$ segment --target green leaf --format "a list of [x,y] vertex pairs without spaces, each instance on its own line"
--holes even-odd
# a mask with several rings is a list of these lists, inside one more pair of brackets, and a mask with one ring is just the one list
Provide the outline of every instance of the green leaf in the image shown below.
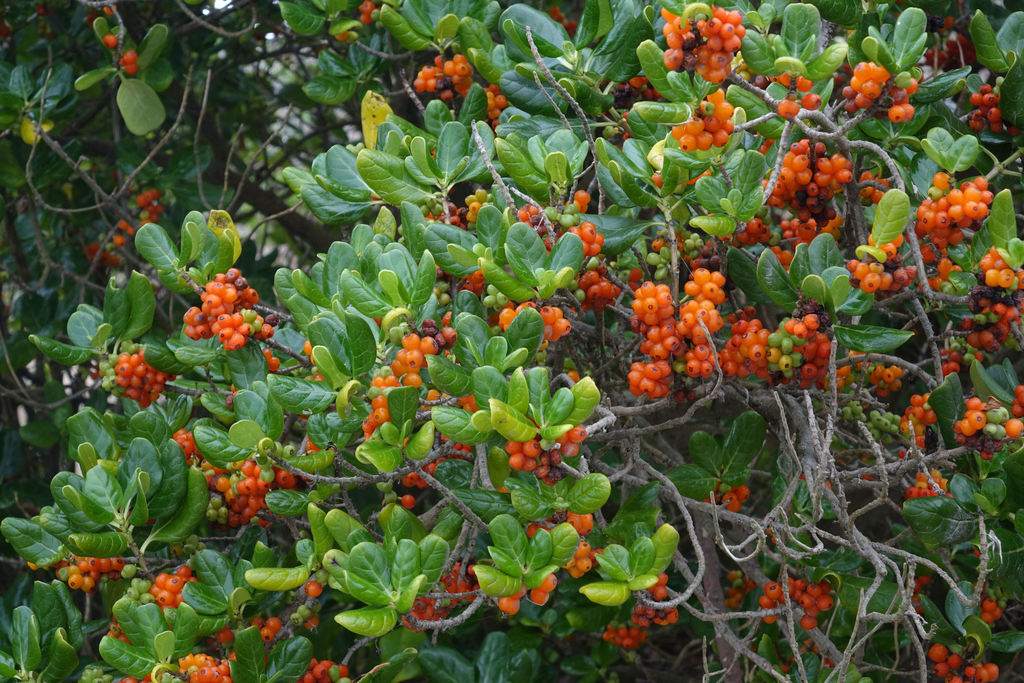
[[616,581],[598,581],[580,587],[579,591],[585,595],[590,601],[600,605],[611,606],[617,606],[622,604],[629,598],[631,593],[628,583]]
[[279,5],[282,17],[295,32],[302,35],[312,35],[320,32],[326,18],[315,8],[304,2],[287,2],[281,1]]
[[235,633],[234,647],[236,654],[236,659],[230,662],[232,679],[242,681],[262,681],[265,669],[265,659],[266,655],[263,641],[257,626],[252,626]]
[[23,605],[15,608],[11,617],[11,623],[9,636],[14,659],[24,671],[33,671],[38,667],[41,661],[40,635],[38,621],[31,608]]
[[255,568],[245,571],[245,581],[257,590],[278,591],[288,591],[293,590],[304,584],[309,578],[310,574],[308,569],[302,566],[289,568]]
[[836,339],[846,348],[854,351],[886,353],[899,347],[915,335],[912,330],[898,330],[890,328],[866,325],[835,325],[834,332]]
[[130,318],[126,327],[119,337],[126,339],[132,339],[148,331],[151,326],[155,309],[155,297],[149,279],[136,271],[132,271],[126,290],[130,309]]
[[177,252],[166,232],[162,227],[155,223],[147,223],[139,228],[135,236],[135,245],[141,255],[161,273],[170,273],[180,266]]
[[605,475],[596,473],[586,475],[576,482],[566,497],[569,511],[575,514],[588,514],[598,511],[607,501],[611,492],[611,484]]
[[1017,236],[1016,220],[1012,195],[1009,189],[1005,189],[997,193],[992,203],[989,216],[985,224],[989,231],[994,246],[998,249],[1008,249],[1011,240]]
[[269,655],[267,666],[267,683],[284,683],[301,680],[308,668],[313,656],[313,645],[308,639],[302,636],[294,636],[278,643]]
[[875,245],[879,246],[893,241],[902,233],[907,224],[911,214],[910,200],[907,194],[901,190],[891,189],[885,193],[877,205],[871,235]]
[[764,291],[776,304],[787,310],[791,310],[796,304],[798,296],[796,291],[791,282],[788,274],[779,261],[775,253],[767,249],[762,252],[758,260],[756,272],[757,280]]
[[978,62],[996,72],[1006,72],[1009,67],[996,35],[986,15],[978,8],[970,23],[969,30],[975,49]]
[[128,79],[122,81],[116,96],[117,104],[128,130],[135,135],[145,135],[161,126],[165,118],[165,110],[160,98],[150,85],[139,79]]
[[486,565],[478,564],[473,568],[481,590],[487,595],[493,597],[503,597],[513,595],[519,591],[522,585],[522,579],[510,576],[493,567]]
[[99,646],[99,653],[105,662],[119,671],[140,679],[146,676],[158,662],[148,651],[140,647],[128,644],[107,634],[101,640]]
[[34,335],[29,335],[29,340],[50,359],[65,365],[78,365],[91,359],[94,352],[91,348],[85,348],[73,346],[45,337]]
[[168,26],[163,23],[156,23],[151,26],[139,45],[136,65],[137,64],[139,70],[145,70],[154,63],[163,51],[170,33]]
[[816,46],[821,25],[820,15],[817,8],[812,5],[795,3],[787,5],[784,11],[780,37],[786,48],[788,55],[802,61],[809,60]]
[[927,20],[925,12],[918,7],[908,7],[901,12],[895,26],[891,42],[893,57],[900,70],[907,69],[916,64],[923,53],[928,35],[926,28]]
[[929,547],[951,547],[974,536],[977,532],[976,522],[973,516],[964,511],[953,498],[942,496],[916,498],[905,501],[903,508],[904,517],[915,534]]
[[964,400],[959,375],[955,373],[946,376],[943,382],[931,392],[928,402],[937,415],[937,424],[944,443],[948,449],[956,446],[956,434],[953,429],[954,423],[962,417],[964,410]]

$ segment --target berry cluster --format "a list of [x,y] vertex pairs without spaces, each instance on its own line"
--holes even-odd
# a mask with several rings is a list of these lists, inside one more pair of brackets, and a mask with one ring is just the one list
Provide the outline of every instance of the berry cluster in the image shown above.
[[1024,269],[1016,271],[1010,268],[995,247],[991,247],[987,253],[982,257],[979,264],[984,277],[984,284],[989,287],[1011,290],[1024,289]]
[[377,9],[376,4],[371,0],[364,0],[358,7],[360,14],[360,22],[367,26],[375,20],[373,14]]
[[973,131],[982,132],[987,126],[992,133],[1000,133],[1004,131],[1011,135],[1017,135],[1021,132],[1014,126],[1004,126],[999,105],[1001,97],[1000,93],[994,92],[991,85],[985,84],[977,92],[970,95],[969,101],[976,109],[971,112],[968,118],[968,124]]
[[[804,631],[816,628],[818,624],[817,614],[831,610],[834,605],[834,599],[830,596],[831,586],[827,580],[823,580],[817,583],[809,583],[802,579],[794,579],[788,576],[788,600],[800,606],[804,613],[799,622]],[[784,601],[783,588],[777,583],[773,582],[765,585],[764,594],[758,601],[760,606],[765,609],[773,609]],[[765,623],[774,623],[777,619],[776,615],[762,617]]]
[[282,628],[282,622],[278,617],[274,616],[264,619],[261,617],[255,617],[251,625],[258,627],[262,640],[266,643],[272,642],[275,638]]
[[756,582],[748,577],[738,570],[732,570],[726,575],[726,579],[730,584],[726,591],[725,600],[726,607],[733,609],[739,609],[746,595],[757,586]]
[[[240,466],[238,472],[228,475],[224,470],[212,470],[208,476],[208,483],[211,493],[215,492],[221,495],[212,495],[207,512],[207,519],[212,522],[234,528],[247,524],[267,507],[265,499],[268,491],[275,485],[281,489],[293,489],[299,484],[295,476],[284,470],[272,467],[263,468],[253,460],[246,460]],[[262,527],[267,525],[266,520],[259,520]]]
[[593,223],[588,221],[583,221],[578,225],[570,228],[569,232],[578,236],[581,240],[583,244],[585,257],[595,257],[599,255],[604,241],[604,236],[598,231]]
[[[915,394],[910,397],[910,404],[906,409],[900,424],[901,432],[908,435],[912,434],[916,442],[923,448],[927,427],[937,422],[937,415],[928,403],[929,394],[921,395]],[[944,362],[943,367],[943,373],[947,375],[946,366]]]
[[563,566],[573,578],[580,578],[590,570],[596,563],[596,554],[589,543],[585,540],[581,540],[572,558]]
[[[114,374],[113,382],[110,383],[109,362],[100,364],[100,370],[106,375],[103,382],[104,389],[110,390],[134,400],[143,408],[147,407],[163,393],[165,382],[174,380],[175,376],[158,370],[146,363],[144,356],[146,349],[124,344],[126,350],[118,356],[113,368]],[[128,351],[135,348],[139,350]]]
[[1003,611],[996,599],[988,597],[982,600],[980,607],[980,616],[983,621],[990,624],[994,623],[1003,616]]
[[[862,109],[867,109],[874,105],[886,92],[885,86],[890,81],[890,73],[883,66],[870,62],[860,62],[854,68],[850,84],[843,89],[842,94],[847,100],[845,107],[848,113],[853,114]],[[910,120],[914,114],[914,107],[909,104],[909,97],[915,93],[918,87],[917,79],[909,78],[905,87],[891,86],[888,91],[893,102],[888,110],[888,118],[894,123],[902,123]]]
[[969,295],[969,306],[974,316],[961,321],[961,329],[969,331],[966,340],[971,347],[992,353],[997,352],[1006,341],[1009,335],[1011,323],[1019,319],[1020,315],[1019,310],[1022,298],[1020,290],[1003,296],[1004,290],[982,286],[973,287]]
[[201,294],[202,306],[189,308],[184,315],[185,335],[194,340],[212,338],[215,334],[226,350],[237,350],[243,347],[250,336],[258,340],[271,338],[275,332],[272,324],[250,309],[258,303],[258,293],[235,267],[225,273],[217,274],[213,280],[207,283]]
[[552,591],[557,587],[557,579],[554,573],[550,573],[538,588],[530,590],[529,595],[530,600],[534,603],[542,606],[546,604]]
[[485,90],[487,101],[486,111],[488,119],[492,122],[492,126],[496,127],[502,111],[508,106],[508,102],[507,98],[501,91],[499,85],[489,85]]
[[441,99],[445,101],[453,99],[456,93],[465,98],[473,82],[473,67],[469,64],[465,55],[457,54],[450,60],[443,60],[441,56],[435,57],[434,65],[422,67],[413,83],[416,92],[428,92],[438,94]]
[[173,434],[174,441],[180,446],[187,461],[190,464],[197,462],[200,458],[197,447],[195,443],[194,437],[191,431],[181,428]]
[[[65,567],[58,569],[58,578],[66,583],[71,590],[81,590],[86,593],[94,593],[98,588],[101,579],[118,580],[122,578],[122,572],[125,568],[124,558],[101,558],[72,556],[72,561]],[[132,569],[125,578],[131,578],[134,574],[134,567]]]
[[853,179],[850,160],[838,153],[829,156],[824,143],[818,142],[813,145],[805,139],[792,144],[783,159],[783,165],[777,181],[767,202],[769,206],[780,208],[788,206],[794,210],[801,221],[814,220],[817,225],[825,225],[837,217],[835,210],[828,205],[834,194]]
[[230,674],[230,660],[218,660],[207,654],[198,653],[188,655],[178,660],[179,671],[188,675],[188,683],[228,683],[232,681]]
[[931,48],[925,52],[925,62],[933,67],[937,72],[954,70],[969,65],[974,65],[977,61],[975,48],[969,37],[963,33],[959,33],[953,37],[949,38],[938,50]]
[[731,237],[732,241],[739,246],[753,246],[759,244],[767,244],[772,238],[772,233],[770,228],[759,218],[755,217],[744,224],[742,228],[734,232]]
[[621,293],[621,288],[605,277],[607,270],[603,265],[593,270],[587,270],[578,278],[576,296],[580,302],[583,311],[592,311],[600,313],[613,303]]
[[390,421],[390,416],[388,411],[386,389],[400,386],[398,378],[386,370],[371,379],[371,387],[368,393],[371,399],[371,411],[362,424],[363,436],[368,439],[381,424]]
[[720,89],[708,95],[702,104],[699,114],[695,114],[694,118],[686,123],[672,128],[671,135],[679,142],[680,148],[683,152],[704,151],[709,150],[712,146],[725,147],[735,126],[731,120],[734,110],[734,106],[725,100],[725,91]]
[[161,191],[155,188],[151,188],[142,192],[136,196],[136,203],[140,211],[139,215],[140,225],[158,222],[164,211],[164,206],[159,202],[162,195]]
[[[571,329],[571,322],[565,318],[562,309],[554,306],[543,306],[538,309],[544,323],[544,342],[554,342],[566,335]],[[507,330],[520,311],[527,307],[538,308],[534,302],[525,302],[514,308],[511,303],[499,313],[498,323],[502,330]]]
[[119,58],[119,64],[124,70],[127,75],[134,75],[138,70],[138,63],[137,65],[138,53],[134,50],[128,50]]
[[928,649],[928,658],[935,663],[933,670],[935,675],[945,679],[946,683],[986,683],[998,680],[999,668],[994,662],[969,664],[963,668],[962,676],[957,673],[964,662],[963,657],[957,653],[951,653],[947,647],[940,643],[935,643]]
[[943,491],[948,498],[952,496],[948,491],[948,480],[942,477],[942,473],[938,470],[931,470],[931,473],[917,472],[915,476],[915,483],[906,489],[905,494],[905,499],[940,496]]
[[89,261],[98,260],[98,264],[104,268],[112,268],[120,265],[120,258],[111,251],[114,245],[106,249],[101,249],[99,243],[95,241],[87,244],[83,248],[83,253]]
[[155,603],[162,608],[171,607],[176,607],[183,602],[182,591],[186,583],[199,580],[192,575],[192,570],[186,565],[182,565],[172,573],[162,573],[158,574],[149,590],[149,594],[153,597]]
[[556,21],[563,25],[569,35],[573,36],[578,26],[578,22],[572,20],[568,20],[557,6],[552,6],[549,10],[549,15]]
[[636,76],[623,83],[617,83],[612,93],[614,108],[620,111],[628,112],[637,101],[653,101],[661,98],[645,76]]
[[402,385],[420,387],[423,381],[420,373],[426,366],[426,355],[436,355],[439,351],[439,345],[433,336],[421,336],[415,333],[410,333],[402,337],[401,348],[397,351],[395,359],[391,364],[391,369],[395,377],[402,377]]
[[[634,607],[633,615],[631,619],[634,624],[641,627],[649,627],[653,624],[662,625],[668,625],[676,623],[679,617],[677,607],[658,609],[637,603]],[[656,584],[651,587],[648,591],[654,600],[665,600],[668,596],[667,582],[669,576],[665,573],[660,573]]]
[[349,668],[343,664],[337,664],[329,660],[318,660],[314,657],[310,662],[306,673],[295,683],[330,683],[349,677]]
[[586,429],[578,425],[558,438],[555,447],[549,450],[543,450],[537,438],[525,442],[507,441],[505,449],[509,456],[509,466],[514,470],[534,473],[539,480],[548,485],[554,485],[564,477],[566,472],[561,466],[563,458],[576,456],[580,445],[586,439]]
[[793,118],[798,115],[801,109],[816,110],[821,106],[822,100],[819,94],[809,92],[814,85],[812,81],[802,76],[798,77],[795,82],[789,74],[784,73],[774,79],[789,89],[789,94],[779,102],[777,112],[784,118]]
[[1001,449],[1005,439],[1018,439],[1024,432],[1024,422],[1017,418],[1010,418],[1010,412],[995,399],[990,399],[987,403],[976,397],[967,399],[965,416],[954,423],[954,430],[958,444],[969,447],[978,451],[982,459],[988,460]]
[[[950,274],[954,271],[962,271],[961,267],[955,264],[947,257],[941,257],[935,267],[936,273],[933,277],[928,278],[928,284],[934,290],[941,291],[951,294],[955,292],[955,287],[950,281]],[[946,371],[945,374],[950,374]]]
[[711,20],[699,19],[696,24],[697,34],[693,32],[689,21],[684,21],[664,8],[661,13],[666,22],[662,29],[668,47],[664,54],[664,64],[669,70],[693,69],[707,81],[714,83],[722,83],[731,70],[731,63],[735,52],[740,49],[746,30],[742,25],[743,15],[737,11],[728,11],[720,7],[713,7]]
[[832,218],[819,224],[817,219],[802,220],[798,218],[780,221],[780,228],[783,239],[792,241],[793,246],[803,243],[810,244],[819,234],[830,234],[838,240],[839,229],[843,222],[842,216],[837,215]]
[[859,181],[861,185],[861,189],[860,194],[862,201],[873,204],[878,204],[881,200],[885,190],[877,186],[892,187],[888,179],[878,177],[870,170],[862,172]]
[[[477,581],[471,572],[463,572],[461,563],[457,562],[448,573],[442,576],[441,580],[445,591],[453,597],[446,598],[431,598],[427,597],[417,598],[410,613],[414,617],[423,621],[436,621],[446,618],[459,602],[468,601],[474,599],[472,593],[478,589]],[[403,617],[403,622],[408,629],[417,630],[409,621]]]
[[749,487],[742,485],[731,487],[723,494],[719,495],[721,487],[721,482],[718,482],[714,490],[706,500],[714,504],[723,504],[730,512],[738,512],[741,508],[742,504],[748,499],[751,493]]
[[[794,376],[794,372],[802,366],[807,358],[813,362],[824,345],[826,353],[828,352],[828,339],[817,340],[821,320],[817,314],[807,314],[800,319],[788,318],[781,322],[780,329],[768,336],[767,360],[769,371],[780,372],[787,379]],[[806,346],[813,339],[813,355]]]
[[958,189],[952,189],[950,176],[940,171],[933,176],[932,185],[928,193],[929,197],[923,201],[916,211],[915,233],[922,238],[927,237],[935,248],[944,254],[948,245],[958,244],[963,241],[963,229],[978,227],[978,223],[987,216],[994,196],[988,188],[988,182],[982,175],[972,181],[964,181]]
[[601,638],[605,641],[626,649],[635,649],[647,640],[647,632],[635,626],[628,627],[622,626],[616,628],[609,625],[603,633]]

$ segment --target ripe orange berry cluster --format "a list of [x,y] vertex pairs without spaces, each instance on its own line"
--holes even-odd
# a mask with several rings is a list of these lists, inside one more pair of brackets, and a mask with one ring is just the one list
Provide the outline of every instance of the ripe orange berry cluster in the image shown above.
[[125,220],[122,219],[118,222],[117,227],[121,232],[116,233],[112,236],[111,240],[115,247],[123,247],[127,242],[127,236],[133,236],[135,232],[134,228]]
[[998,680],[999,668],[994,662],[984,663],[977,662],[964,667],[962,676],[957,674],[964,662],[960,654],[950,652],[946,646],[940,643],[935,643],[928,649],[928,658],[935,663],[933,670],[935,675],[945,679],[946,683],[987,683]]
[[902,368],[895,366],[891,366],[887,367],[881,364],[876,364],[873,367],[869,376],[869,381],[875,388],[876,393],[879,397],[883,397],[887,396],[891,393],[899,391],[902,386],[901,379],[904,373]]
[[636,396],[646,395],[653,399],[666,396],[671,392],[672,374],[672,367],[666,360],[657,360],[651,363],[633,362],[628,377],[631,393]]
[[186,583],[198,580],[187,565],[182,565],[172,573],[161,573],[157,575],[149,591],[158,605],[162,608],[179,606],[183,600],[181,593]]
[[138,70],[137,60],[138,56],[136,50],[128,50],[119,58],[119,64],[124,70],[127,75],[134,75]]
[[991,85],[986,84],[981,87],[977,93],[972,93],[969,98],[970,102],[976,109],[969,114],[968,124],[973,131],[982,132],[987,126],[992,133],[1000,133],[1005,131],[1011,135],[1017,135],[1020,131],[1012,125],[1004,127],[999,106],[1001,97],[1000,93],[994,92]]
[[[831,610],[834,605],[834,599],[830,596],[831,586],[827,580],[823,580],[817,583],[809,583],[802,579],[794,579],[788,576],[788,597],[790,601],[799,605],[804,613],[800,621],[800,626],[805,630],[810,630],[817,627],[818,623],[817,617],[819,613]],[[760,606],[765,609],[773,609],[783,602],[783,590],[780,584],[773,582],[765,585],[764,594],[758,601]],[[762,617],[765,623],[774,623],[777,619],[777,615]]]
[[[923,472],[917,472],[915,476],[915,483],[906,489],[905,494],[905,499],[924,497],[933,497],[941,495],[935,488],[937,485],[943,492],[948,492],[948,480],[942,477],[942,473],[938,470],[931,470],[930,475]],[[953,495],[946,493],[947,498]]]
[[962,271],[961,267],[955,264],[947,257],[941,257],[936,265],[937,274],[928,279],[929,286],[934,290],[943,291],[951,290],[947,293],[952,293],[953,286],[949,281],[949,276],[952,271]]
[[501,93],[500,86],[491,84],[485,90],[487,101],[487,117],[491,121],[493,126],[496,126],[501,113],[508,105],[507,97]]
[[998,620],[1002,616],[1003,612],[998,603],[995,599],[990,597],[984,599],[980,606],[980,615],[983,621],[991,624]]
[[596,563],[596,554],[591,545],[586,540],[581,540],[572,558],[563,566],[573,578],[580,578],[590,570]]
[[813,219],[821,226],[836,218],[836,211],[828,205],[834,194],[853,178],[850,160],[838,153],[828,156],[825,144],[817,141],[813,146],[805,139],[792,144],[783,159],[783,168],[767,202],[769,206],[780,208],[788,206],[796,212],[799,219],[806,221]]
[[396,377],[402,377],[402,385],[418,387],[422,385],[421,371],[426,367],[426,355],[436,355],[439,351],[439,346],[434,338],[430,336],[421,336],[415,333],[409,333],[402,338],[402,347],[397,351],[395,359],[391,364],[391,369]]
[[744,224],[743,228],[733,233],[731,237],[733,242],[740,246],[752,246],[769,242],[772,236],[770,228],[759,218],[755,217]]
[[599,314],[615,301],[621,293],[621,288],[613,283],[605,277],[606,269],[602,266],[597,269],[585,271],[578,279],[577,285],[584,298],[581,303],[582,311],[588,311],[592,310]]
[[679,142],[680,148],[683,152],[706,151],[713,146],[722,147],[726,145],[734,128],[732,120],[734,106],[726,101],[724,90],[719,89],[707,96],[701,106],[700,114],[695,114],[693,119],[684,124],[672,127],[671,134]]
[[105,268],[110,268],[120,266],[120,258],[109,250],[105,249],[101,250],[100,246],[98,242],[92,242],[83,247],[83,253],[90,262],[99,256],[99,265]]
[[946,173],[941,172],[934,174],[929,194],[916,211],[915,233],[922,238],[927,237],[943,255],[948,245],[959,244],[963,239],[962,229],[976,226],[978,222],[987,217],[994,195],[988,188],[988,182],[982,175],[972,181],[964,181],[958,189],[951,189],[951,179]]
[[230,660],[218,660],[207,654],[197,653],[199,654],[190,654],[178,660],[178,666],[180,671],[187,674],[189,683],[228,683],[232,681],[230,674]]
[[159,201],[162,196],[161,191],[155,188],[151,188],[141,193],[136,196],[136,204],[141,210],[139,216],[141,225],[156,222],[160,219],[164,210],[164,206]]
[[760,379],[768,379],[770,374],[768,368],[767,351],[771,331],[765,328],[760,320],[756,319],[740,319],[733,322],[730,328],[731,336],[719,353],[719,362],[725,375],[743,378],[753,375]]
[[530,590],[529,595],[530,600],[534,603],[541,606],[546,604],[552,591],[557,587],[557,579],[554,573],[547,576],[543,582],[538,588]]
[[207,283],[201,295],[202,307],[192,307],[184,314],[185,333],[191,340],[206,339],[216,335],[227,350],[237,350],[244,346],[249,336],[259,339],[269,339],[274,333],[274,327],[250,309],[258,303],[258,293],[235,267],[225,273],[217,274],[213,280]]
[[603,633],[601,638],[605,641],[626,649],[635,649],[647,640],[647,632],[635,626],[628,627],[624,626],[616,628],[609,625]]
[[[912,434],[919,445],[924,446],[924,435],[928,426],[937,423],[937,415],[928,403],[929,393],[923,395],[915,394],[911,396],[909,405],[906,409],[901,420],[901,432],[905,434]],[[946,366],[944,362],[942,371],[946,374]]]
[[578,425],[557,439],[557,445],[549,450],[542,450],[539,440],[535,439],[525,442],[507,441],[505,450],[509,455],[509,466],[518,471],[533,472],[540,481],[549,485],[554,485],[565,476],[565,471],[561,466],[562,458],[573,457],[578,453],[579,445],[586,439],[586,429]]
[[579,225],[573,226],[568,231],[578,236],[581,240],[583,244],[585,257],[595,257],[599,255],[605,238],[597,229],[593,222],[583,221]]
[[886,187],[891,187],[889,179],[877,177],[872,171],[863,171],[860,177],[859,182],[863,184],[860,193],[862,200],[876,205],[881,199],[884,194],[885,190],[870,184],[872,182],[880,184]]
[[[365,438],[369,438],[382,423],[390,421],[390,417],[387,405],[386,389],[400,386],[398,378],[393,374],[375,376],[371,381],[371,392],[376,394],[371,400],[371,412],[364,421],[362,427]],[[376,388],[379,392],[372,392]]]
[[839,228],[842,226],[843,220],[842,216],[837,215],[832,218],[819,224],[817,219],[802,220],[798,218],[779,221],[783,239],[792,240],[793,245],[802,243],[809,244],[820,234],[830,234],[838,239]]
[[[184,455],[187,462],[194,462],[194,458],[199,452],[196,446],[196,440],[191,432],[183,428],[174,432],[174,441],[181,446],[181,451]],[[199,460],[198,456],[195,460]]]
[[[440,578],[446,592],[454,596],[449,598],[416,598],[410,614],[420,620],[425,621],[438,621],[447,617],[459,602],[473,600],[471,593],[478,589],[478,584],[472,572],[467,571],[461,578],[461,563],[457,562],[449,572]],[[411,630],[418,630],[409,620],[403,617],[404,625]]]
[[586,536],[592,532],[594,523],[593,514],[577,514],[569,512],[566,516],[566,522],[570,524],[577,532],[580,536]]
[[[890,78],[890,74],[884,67],[872,62],[860,62],[854,68],[850,84],[843,89],[842,94],[848,100],[845,106],[848,113],[853,114],[862,109],[869,109],[885,92],[885,86]],[[909,120],[913,117],[914,109],[909,103],[909,96],[916,92],[918,85],[916,79],[911,79],[909,87],[903,88],[893,87],[888,91],[894,101],[888,112],[889,119],[894,123],[901,123]]]
[[738,11],[729,11],[719,7],[713,7],[713,16],[710,21],[701,19],[697,22],[696,27],[706,42],[697,49],[697,64],[696,71],[706,80],[713,83],[722,83],[731,70],[731,63],[734,55],[739,49],[746,32],[746,28],[741,25],[744,16]]
[[750,497],[750,489],[745,484],[729,488],[723,495],[718,496],[721,485],[720,481],[714,490],[706,501],[715,504],[724,504],[727,510],[734,512],[739,512],[743,503]]
[[[246,460],[239,469],[243,478],[237,478],[232,485],[231,480],[227,480],[228,486],[225,491],[222,481],[226,478],[222,477],[215,483],[216,490],[222,493],[229,505],[227,526],[238,527],[250,522],[259,512],[267,507],[265,500],[267,492],[274,486],[281,489],[294,489],[299,482],[294,475],[287,471],[276,467],[266,473],[252,460]],[[265,520],[260,520],[261,527],[270,523]]]
[[264,349],[263,354],[266,360],[269,373],[277,372],[280,367],[280,359],[273,355],[270,349]]
[[987,403],[976,397],[967,399],[965,417],[954,423],[954,430],[958,444],[978,450],[981,458],[987,460],[1002,448],[1004,439],[1018,439],[1024,432],[1024,423],[1020,418],[1010,417],[1010,411],[1000,405],[997,400],[992,399]]
[[985,286],[994,287],[1011,290],[1024,289],[1024,269],[1016,271],[1010,268],[994,246],[983,256],[979,264],[984,276]]
[[116,375],[115,382],[122,389],[125,396],[136,401],[140,407],[145,408],[158,398],[162,392],[167,381],[172,381],[176,376],[162,372],[147,364],[144,358],[145,348],[131,354],[123,353],[118,356],[115,368]]
[[377,8],[376,4],[370,0],[364,0],[359,6],[358,8],[360,12],[360,22],[367,25],[373,22],[372,14]]
[[58,577],[66,581],[69,588],[73,590],[81,590],[86,593],[94,593],[97,589],[101,578],[116,580],[121,578],[121,571],[125,565],[123,558],[101,558],[72,556],[72,562],[65,568],[58,570]]
[[282,628],[282,622],[278,617],[272,616],[265,620],[261,617],[255,617],[251,625],[258,627],[262,640],[267,643],[272,642]]
[[310,661],[307,671],[297,683],[330,683],[349,676],[349,668],[343,664],[336,664],[330,660],[318,660],[315,658]]
[[426,92],[437,93],[441,99],[446,101],[453,99],[456,92],[464,98],[473,82],[473,67],[469,64],[465,55],[457,54],[450,60],[443,60],[441,56],[435,57],[434,65],[422,67],[413,84],[416,92]]
[[[679,617],[677,607],[658,609],[637,603],[634,607],[634,611],[631,619],[634,624],[641,627],[650,627],[653,623],[659,625],[668,625],[676,623]],[[658,577],[657,583],[648,590],[653,599],[661,601],[667,599],[668,595],[667,583],[668,579],[667,573],[661,573]]]
[[[556,341],[566,335],[571,329],[571,322],[565,318],[562,309],[552,306],[544,306],[538,309],[544,322],[544,342],[551,342]],[[521,311],[528,307],[537,309],[535,302],[526,302],[514,307],[509,303],[499,314],[498,323],[503,331],[508,329],[512,322]]]
[[726,579],[730,582],[730,586],[726,591],[725,603],[726,607],[734,610],[740,607],[745,596],[758,584],[738,570],[733,570],[726,575]]

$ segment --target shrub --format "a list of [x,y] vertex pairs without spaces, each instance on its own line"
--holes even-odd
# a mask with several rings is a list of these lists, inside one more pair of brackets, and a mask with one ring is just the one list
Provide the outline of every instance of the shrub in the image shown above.
[[1019,381],[1024,244],[1017,235],[1024,93],[1024,15],[982,0],[972,17],[961,3],[741,2],[723,4],[619,0],[546,7],[479,0],[359,4],[345,0],[120,3],[51,0],[8,8],[0,24],[0,167],[5,218],[3,377],[3,539],[9,567],[0,628],[0,679],[51,681],[605,680],[714,677],[724,680],[993,681],[1012,670],[1023,644],[1020,486],[1024,485],[1024,385]]

